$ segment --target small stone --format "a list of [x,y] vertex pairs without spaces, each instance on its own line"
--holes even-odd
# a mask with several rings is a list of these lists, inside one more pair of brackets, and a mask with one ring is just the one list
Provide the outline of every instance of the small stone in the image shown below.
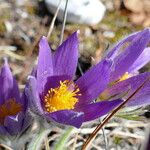
[[130,16],[130,20],[133,21],[131,22],[137,25],[141,25],[145,19],[146,17],[145,13],[134,13]]
[[114,38],[115,37],[115,33],[111,31],[104,31],[103,33],[104,37],[109,38]]
[[12,32],[13,28],[11,23],[9,21],[5,21],[5,25],[7,32],[10,32],[8,33]]
[[[104,5],[102,4],[100,0],[70,0],[68,1],[67,14],[67,22],[83,24],[93,25],[96,24],[101,21],[104,15],[106,9]],[[53,14],[55,13],[58,6],[60,0],[45,0],[46,5],[49,11]],[[66,0],[62,0],[59,12],[57,18],[61,21],[63,20],[63,16],[65,7]]]
[[150,17],[147,17],[143,24],[144,27],[150,27]]
[[16,0],[16,4],[19,6],[23,6],[25,4],[25,0]]
[[144,0],[144,8],[147,13],[150,13],[150,0]]

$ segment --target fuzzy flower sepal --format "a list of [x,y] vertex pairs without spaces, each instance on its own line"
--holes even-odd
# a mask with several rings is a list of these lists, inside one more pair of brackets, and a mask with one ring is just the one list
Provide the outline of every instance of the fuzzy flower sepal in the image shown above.
[[31,109],[39,115],[48,120],[57,122],[61,124],[74,126],[78,128],[85,122],[93,120],[106,114],[116,107],[116,106],[122,102],[122,100],[118,99],[117,100],[100,102],[95,103],[94,100],[104,91],[108,84],[109,80],[112,63],[108,58],[100,62],[89,70],[81,77],[75,81],[73,80],[77,66],[78,56],[78,43],[77,32],[75,32],[65,41],[59,46],[53,55],[52,52],[45,37],[42,37],[39,46],[39,55],[38,59],[37,72],[35,76],[30,76],[29,79],[28,86],[26,89],[26,93],[30,99]]
[[28,102],[24,93],[21,95],[19,91],[18,85],[15,79],[12,74],[8,64],[7,59],[4,59],[4,64],[1,69],[0,76],[0,135],[8,137],[12,136],[21,135],[22,133],[30,124],[31,119],[27,112]]

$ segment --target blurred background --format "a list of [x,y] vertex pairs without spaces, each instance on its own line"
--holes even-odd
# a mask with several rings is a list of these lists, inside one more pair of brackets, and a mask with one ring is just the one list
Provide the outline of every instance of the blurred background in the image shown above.
[[[64,39],[65,39],[72,33],[77,30],[81,30],[79,35],[80,43],[79,47],[80,53],[79,61],[83,72],[87,70],[92,65],[100,61],[104,54],[104,51],[111,47],[121,39],[131,33],[142,29],[146,27],[150,27],[150,0],[69,0],[67,10],[68,10],[67,17],[67,21],[65,26]],[[47,36],[49,29],[51,23],[57,8],[59,4],[59,0],[0,0],[0,60],[2,63],[3,57],[8,57],[11,68],[19,83],[20,89],[23,89],[27,76],[31,71],[36,62],[38,51],[38,42],[41,36]],[[138,150],[143,142],[145,135],[145,130],[148,125],[150,116],[148,107],[140,109],[143,111],[144,116],[137,118],[138,122],[134,122],[133,119],[125,120],[118,118],[114,118],[106,127],[106,132],[109,146],[111,150],[119,149],[130,150]],[[62,25],[63,16],[65,9],[65,0],[61,0],[60,9],[51,35],[49,38],[49,42],[53,50],[55,50],[59,44]],[[85,138],[93,131],[92,128],[100,122],[96,121],[84,126],[80,133],[77,141],[76,148],[80,148]],[[103,150],[105,146],[104,140],[102,137],[102,133],[100,132],[98,138],[93,142],[92,149],[101,149],[99,146],[100,144]],[[51,136],[50,146],[52,146],[54,141],[58,138],[62,129],[58,129],[49,135]],[[150,70],[150,63],[141,71]],[[72,145],[71,140],[68,144],[68,148]],[[77,75],[80,76],[79,70],[77,70]]]

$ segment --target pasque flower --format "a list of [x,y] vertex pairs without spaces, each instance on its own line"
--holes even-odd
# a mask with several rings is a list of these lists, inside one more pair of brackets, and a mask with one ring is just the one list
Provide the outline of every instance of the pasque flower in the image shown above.
[[110,70],[112,63],[109,59],[105,59],[93,67],[88,71],[81,77],[75,81],[73,81],[77,65],[78,57],[78,43],[77,32],[75,32],[64,42],[59,46],[54,54],[52,52],[45,37],[42,38],[39,44],[39,52],[38,63],[36,73],[31,73],[35,75],[29,76],[29,83],[26,89],[26,93],[30,101],[30,105],[32,110],[38,114],[49,120],[54,121],[58,123],[79,127],[81,126],[83,122],[93,120],[97,118],[106,114],[123,101],[119,99],[111,101],[107,101],[99,102],[95,103],[94,101],[100,94],[106,88],[109,81],[110,74]]
[[[130,35],[121,41],[110,51],[108,53],[105,57],[105,59],[111,59],[113,62],[112,68],[111,70],[109,82],[110,82],[110,86],[100,95],[100,99],[102,100],[107,99],[105,100],[110,99],[112,100],[118,98],[126,99],[130,95],[148,78],[150,77],[150,72],[141,73],[140,75],[139,70],[140,69],[150,61],[150,47],[147,46],[150,42],[150,29],[148,28],[138,32],[134,33]],[[127,105],[129,106],[142,105],[150,104],[150,81],[148,81],[144,87],[129,101]]]
[[1,69],[0,76],[0,134],[2,134],[6,136],[9,135],[15,135],[20,134],[28,127],[29,123],[29,118],[30,118],[27,114],[26,109],[27,111],[27,100],[24,93],[21,97],[18,87],[18,85],[14,77],[13,77],[6,59],[4,59],[4,64]]

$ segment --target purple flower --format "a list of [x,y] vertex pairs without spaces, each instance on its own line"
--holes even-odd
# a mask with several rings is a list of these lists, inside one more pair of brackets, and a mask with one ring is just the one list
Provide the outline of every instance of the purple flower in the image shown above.
[[28,121],[29,118],[26,113],[27,106],[27,102],[25,96],[25,95],[20,96],[20,91],[19,93],[18,85],[14,77],[13,77],[6,59],[5,60],[3,67],[1,68],[0,79],[0,134],[11,135],[16,135],[20,133],[27,127],[29,123]]
[[[142,31],[130,35],[117,44],[112,50],[108,52],[105,59],[108,58],[112,60],[113,62],[112,70],[110,74],[110,81],[109,79],[110,84],[109,88],[108,88],[100,95],[100,99],[104,100],[105,99],[110,99],[112,100],[118,98],[126,99],[130,95],[149,77],[150,77],[150,72],[143,73],[139,74],[139,69],[140,69],[150,61],[150,47],[147,47],[150,42],[150,30],[149,28]],[[144,87],[129,101],[127,105],[129,106],[142,105],[150,104],[150,81],[148,81]]]
[[113,109],[123,101],[119,99],[111,101],[107,101],[99,102],[95,103],[94,101],[100,94],[106,88],[109,81],[110,74],[110,70],[112,63],[110,60],[104,60],[93,67],[88,71],[81,77],[76,81],[72,80],[75,74],[78,58],[78,43],[77,32],[75,32],[61,45],[59,46],[54,54],[52,54],[51,50],[45,37],[42,38],[39,44],[39,56],[38,60],[37,71],[33,71],[32,75],[35,75],[29,77],[29,85],[26,89],[26,93],[30,100],[32,110],[42,116],[50,120],[63,124],[79,127],[81,126],[83,122],[93,120],[97,118],[106,114]]

